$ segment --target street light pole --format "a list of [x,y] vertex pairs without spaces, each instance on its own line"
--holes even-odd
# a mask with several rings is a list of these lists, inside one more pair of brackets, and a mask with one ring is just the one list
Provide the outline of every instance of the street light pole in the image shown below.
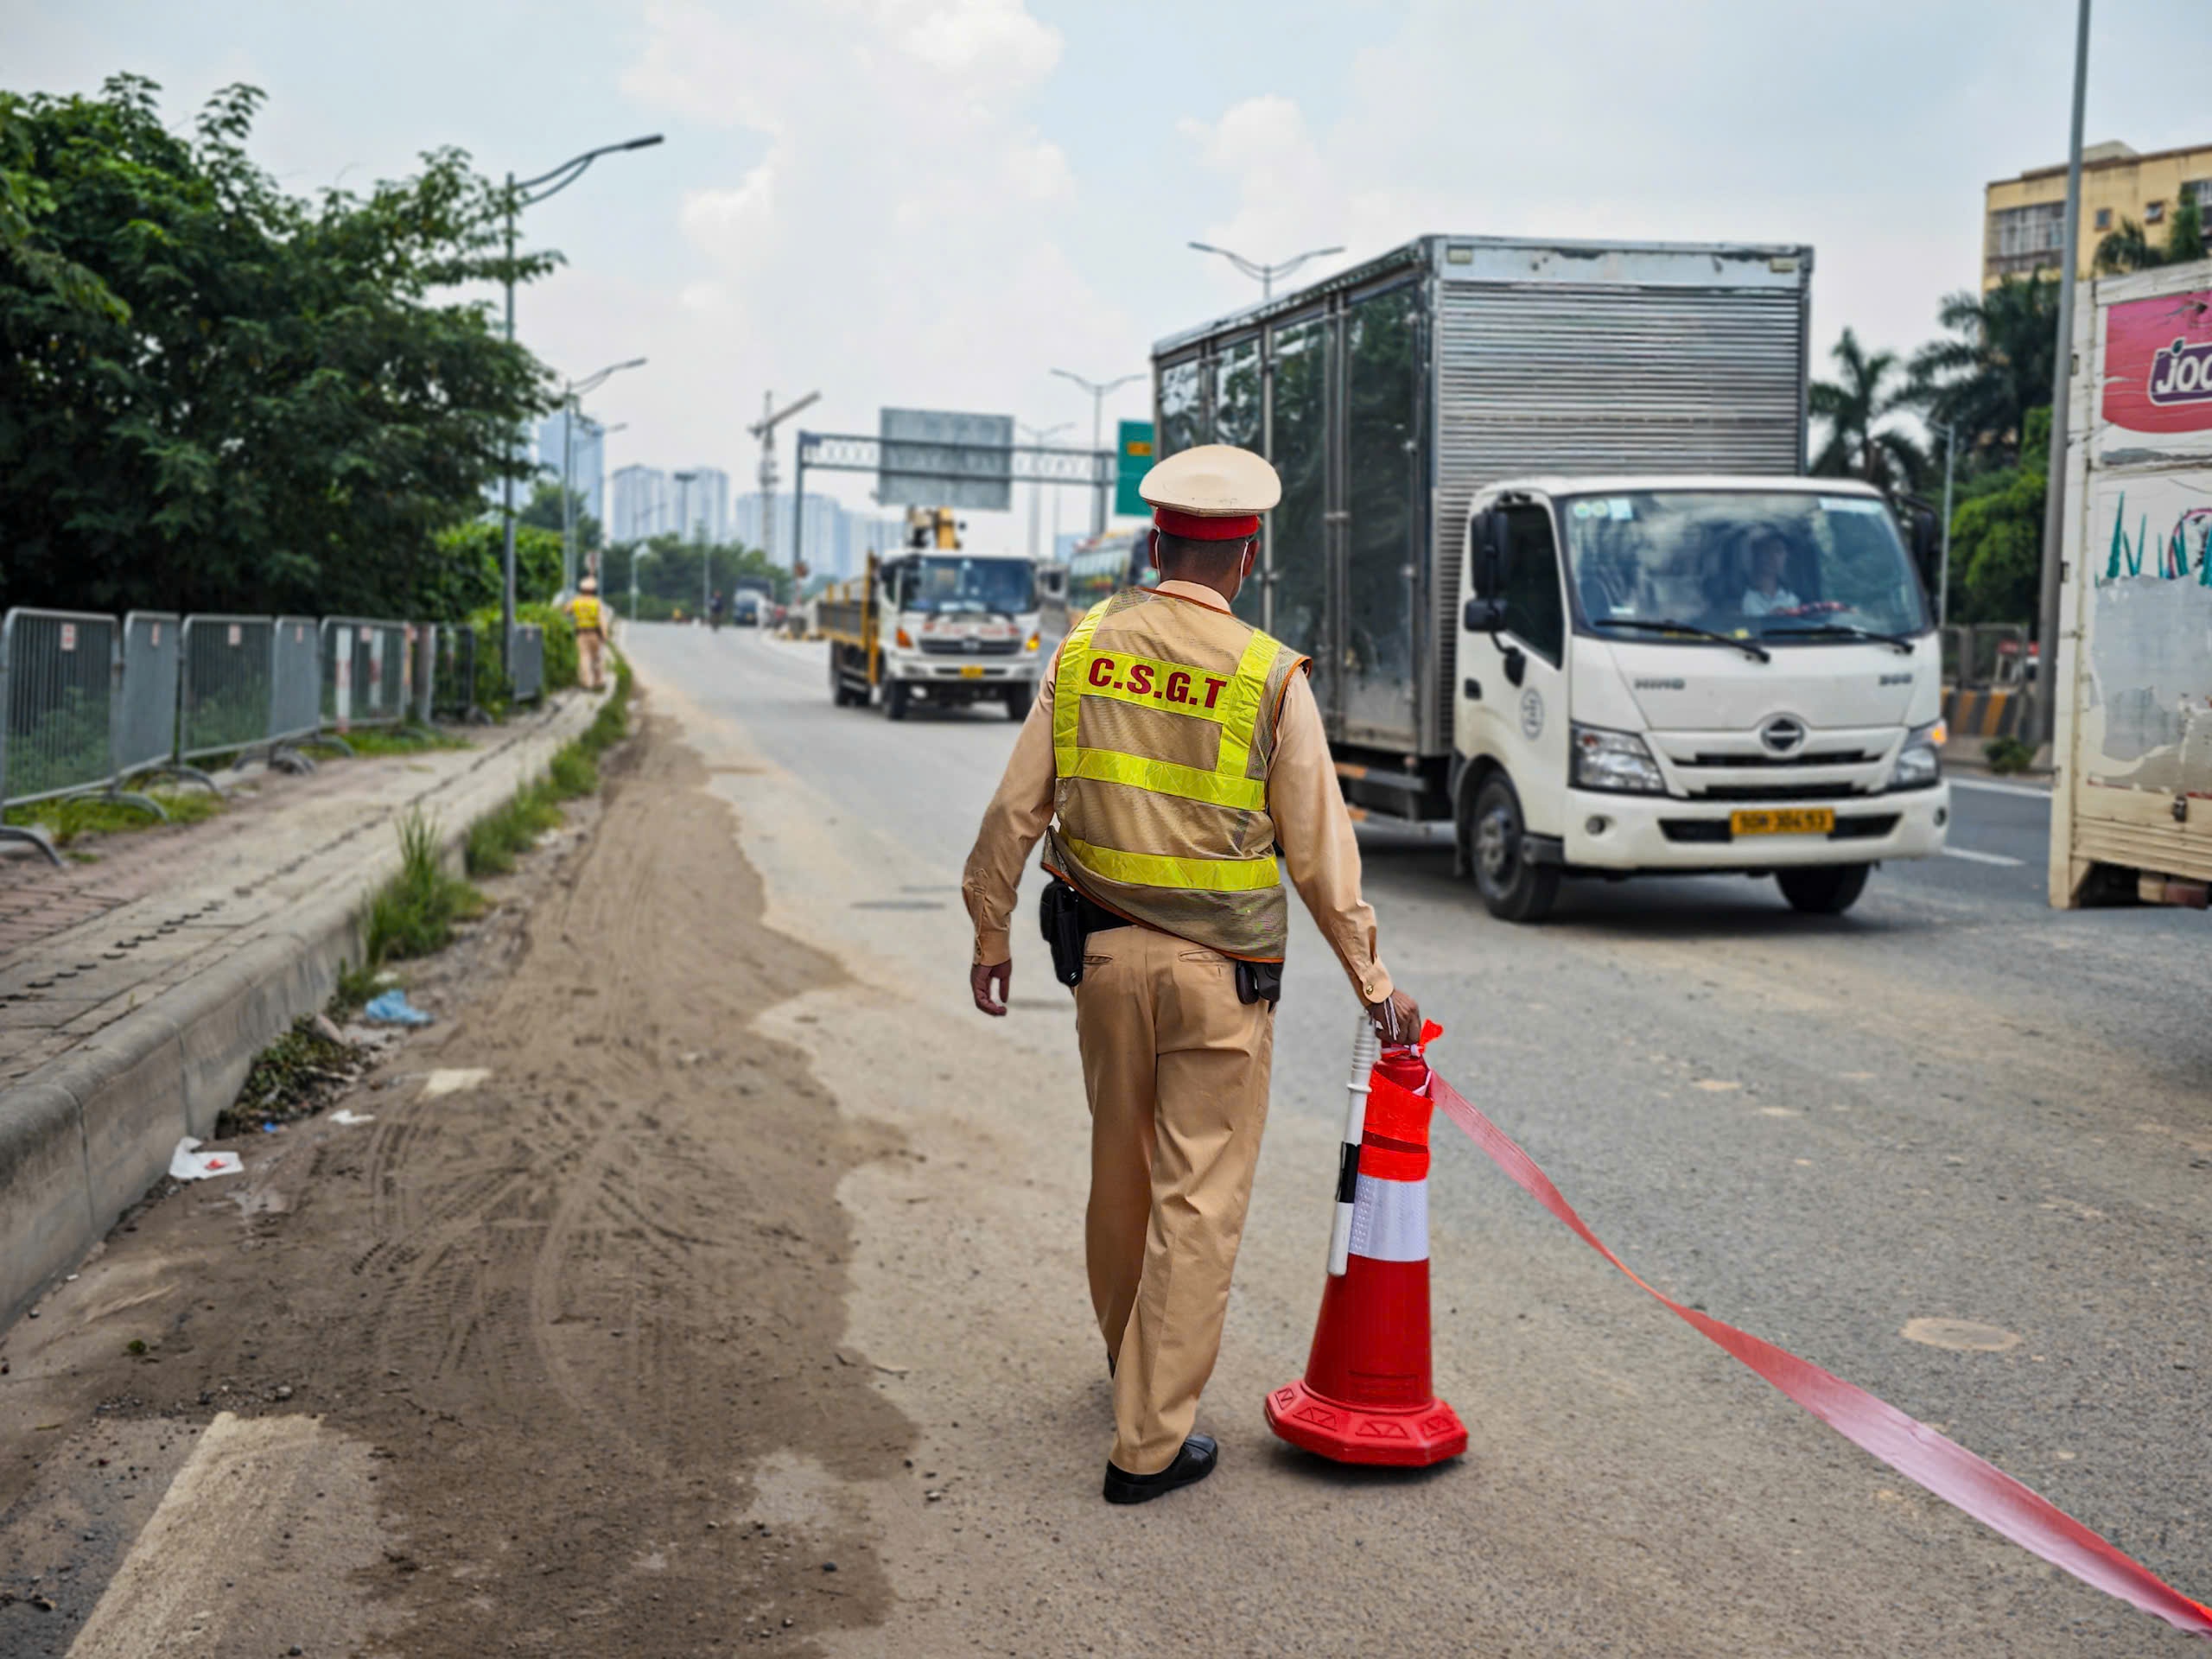
[[1103,534],[1107,524],[1108,486],[1103,463],[1097,461],[1103,451],[1103,404],[1105,397],[1121,387],[1145,378],[1142,374],[1128,374],[1109,382],[1096,382],[1064,369],[1053,368],[1050,373],[1073,382],[1091,395],[1094,406],[1093,440],[1094,463],[1100,465],[1100,475],[1096,487],[1092,526],[1093,536]]
[[[517,214],[520,208],[547,199],[580,177],[602,155],[655,146],[664,142],[663,135],[655,134],[589,150],[537,177],[518,182],[512,169],[506,175],[505,195],[505,336],[511,345],[515,340],[515,300],[514,261]],[[503,531],[502,668],[512,664],[516,603],[516,526],[512,468],[515,459],[512,445],[509,451],[510,469],[503,487]]]
[[2072,372],[2073,335],[2090,0],[2079,0],[2067,185],[2061,255],[2056,349],[2054,357],[2050,432],[2038,612],[2037,683],[2032,704],[2037,748],[2045,749],[2053,742],[2057,693],[2056,683],[2068,437],[2068,407]]
[[645,365],[648,359],[643,357],[609,365],[580,382],[569,382],[564,388],[562,408],[563,428],[562,482],[563,512],[563,556],[562,583],[564,593],[575,590],[576,561],[575,546],[572,480],[573,433],[575,423],[582,416],[580,397],[596,389],[613,374]]
[[1937,607],[1939,630],[1948,625],[1948,593],[1950,552],[1955,442],[1955,423],[1943,424],[1946,461]]
[[1274,264],[1262,264],[1231,251],[1200,242],[1192,241],[1186,245],[1194,250],[1223,257],[1242,273],[1258,280],[1262,283],[1263,301],[1271,297],[1273,282],[1294,271],[1309,260],[1344,251],[1341,245],[1311,250]]
[[[1033,564],[1039,558],[1039,513],[1043,485],[1033,481],[1028,531],[1028,556]],[[1067,429],[1071,423],[1060,423],[1048,428],[1038,428],[1017,422],[1017,427],[1033,442],[1041,444],[1052,436]]]

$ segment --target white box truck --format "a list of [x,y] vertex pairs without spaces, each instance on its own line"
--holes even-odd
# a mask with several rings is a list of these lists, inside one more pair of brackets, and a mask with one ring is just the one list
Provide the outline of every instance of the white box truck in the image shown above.
[[2054,906],[2130,898],[2204,906],[2212,881],[2212,263],[2197,263],[2083,284],[2073,348],[2061,619],[2056,677],[2055,773],[2049,891]]
[[1876,862],[1940,852],[1949,809],[1939,765],[1940,652],[1922,581],[1933,520],[1915,515],[1912,556],[1886,501],[1864,485],[1804,479],[1809,249],[1795,246],[1611,245],[1431,235],[1319,283],[1160,342],[1154,352],[1156,432],[1162,455],[1205,442],[1236,442],[1268,455],[1285,486],[1239,613],[1307,654],[1348,799],[1358,815],[1452,822],[1460,864],[1493,912],[1520,921],[1541,917],[1564,877],[1723,871],[1774,877],[1796,909],[1834,913],[1854,902]]

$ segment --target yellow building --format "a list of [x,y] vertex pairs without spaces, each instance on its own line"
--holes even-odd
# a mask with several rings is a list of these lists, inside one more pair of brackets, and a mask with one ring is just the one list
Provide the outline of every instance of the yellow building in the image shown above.
[[[2090,272],[2100,242],[2127,219],[2142,226],[2146,239],[2163,248],[2170,216],[2184,196],[2194,196],[2203,220],[2212,226],[2212,144],[2140,155],[2125,143],[2112,141],[2084,149],[2077,274]],[[2062,163],[1986,186],[1984,288],[1993,288],[2002,277],[2055,268],[2063,236],[2068,167]]]

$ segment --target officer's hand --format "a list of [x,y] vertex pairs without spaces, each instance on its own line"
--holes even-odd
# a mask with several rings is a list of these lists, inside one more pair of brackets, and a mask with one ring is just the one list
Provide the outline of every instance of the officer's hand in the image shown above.
[[1003,1016],[1008,1011],[1004,998],[1010,995],[1011,959],[994,964],[978,963],[971,967],[970,985],[976,1007],[987,1015]]
[[1395,990],[1389,998],[1368,1006],[1367,1012],[1379,1038],[1386,1045],[1404,1046],[1416,1042],[1423,1027],[1418,1004],[1403,990]]

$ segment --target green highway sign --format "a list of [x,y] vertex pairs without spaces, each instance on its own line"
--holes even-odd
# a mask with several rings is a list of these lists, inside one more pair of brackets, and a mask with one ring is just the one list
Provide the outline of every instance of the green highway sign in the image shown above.
[[1116,487],[1113,511],[1118,517],[1149,517],[1150,509],[1138,493],[1138,485],[1154,462],[1154,429],[1152,423],[1124,420],[1118,423]]

